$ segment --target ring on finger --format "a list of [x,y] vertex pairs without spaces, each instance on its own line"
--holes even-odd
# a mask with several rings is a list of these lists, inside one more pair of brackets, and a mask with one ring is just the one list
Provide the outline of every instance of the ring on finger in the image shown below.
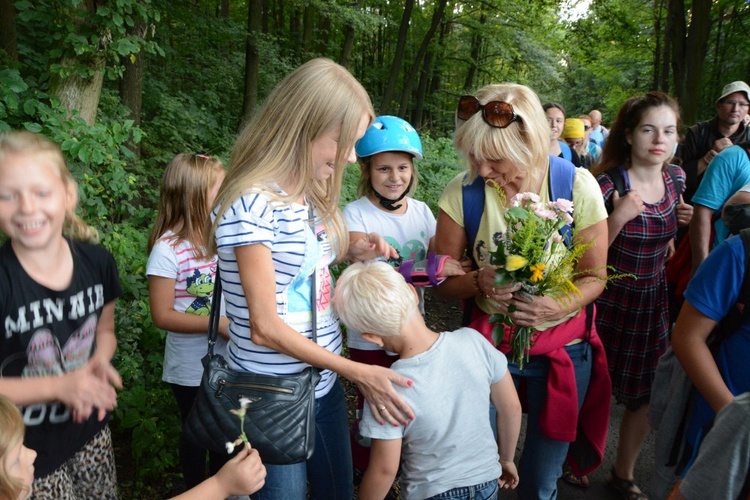
[[388,409],[386,407],[385,405],[381,405],[378,409],[379,412],[382,412]]

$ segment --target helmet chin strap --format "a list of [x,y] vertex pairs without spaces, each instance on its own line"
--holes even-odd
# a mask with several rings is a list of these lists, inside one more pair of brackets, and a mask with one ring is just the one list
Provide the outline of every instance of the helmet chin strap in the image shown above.
[[400,204],[396,205],[396,204],[406,197],[412,186],[413,180],[413,176],[406,190],[397,199],[393,200],[384,197],[373,188],[373,192],[382,207],[389,211],[394,211],[399,209],[404,205]]

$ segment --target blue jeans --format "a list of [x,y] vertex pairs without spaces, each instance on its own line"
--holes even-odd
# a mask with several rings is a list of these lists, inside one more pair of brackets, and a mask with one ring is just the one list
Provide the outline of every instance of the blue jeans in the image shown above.
[[466,487],[458,487],[428,498],[427,500],[496,500],[498,496],[498,480],[496,479],[483,483]]
[[[519,476],[518,497],[523,500],[540,499],[555,499],[557,495],[557,481],[562,473],[562,467],[566,457],[570,443],[551,439],[543,435],[539,426],[539,418],[547,398],[547,384],[549,361],[545,356],[532,356],[529,362],[520,371],[517,364],[509,363],[509,368],[517,388],[523,379],[526,385],[528,419],[526,437],[518,469]],[[578,408],[580,409],[587,391],[591,375],[592,361],[592,349],[586,341],[565,347],[574,365],[578,397]]]
[[265,486],[250,497],[254,500],[305,500],[309,481],[311,499],[332,500],[351,500],[353,496],[353,475],[350,446],[348,416],[342,384],[338,380],[328,394],[316,400],[316,432],[314,453],[308,461],[290,465],[266,465],[267,473]]

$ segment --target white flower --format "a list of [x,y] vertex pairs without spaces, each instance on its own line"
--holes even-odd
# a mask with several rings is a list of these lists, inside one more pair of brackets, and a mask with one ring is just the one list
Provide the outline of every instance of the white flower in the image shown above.
[[235,446],[233,442],[226,442],[225,445],[226,449],[228,454],[232,454],[235,448]]
[[569,213],[573,212],[573,201],[561,198],[558,198],[556,201],[551,203],[552,207],[558,210]]
[[248,407],[251,402],[251,401],[249,398],[245,397],[240,397],[239,401],[242,409],[243,408],[244,409]]
[[544,220],[548,220],[557,221],[557,215],[554,211],[544,208],[544,205],[539,204],[535,204],[534,209],[534,213],[540,218]]
[[561,234],[557,232],[555,233],[554,233],[552,237],[552,241],[555,243],[561,243],[563,240],[563,238]]

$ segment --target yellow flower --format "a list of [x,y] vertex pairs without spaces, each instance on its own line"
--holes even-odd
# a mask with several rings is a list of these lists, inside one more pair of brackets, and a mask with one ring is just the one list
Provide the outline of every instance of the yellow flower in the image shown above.
[[546,264],[542,263],[538,263],[529,267],[532,272],[532,276],[530,278],[531,281],[535,283],[542,280],[544,276],[543,277],[543,272],[546,268]]
[[522,268],[528,264],[528,259],[518,255],[511,255],[506,258],[505,269],[510,272],[517,270]]

